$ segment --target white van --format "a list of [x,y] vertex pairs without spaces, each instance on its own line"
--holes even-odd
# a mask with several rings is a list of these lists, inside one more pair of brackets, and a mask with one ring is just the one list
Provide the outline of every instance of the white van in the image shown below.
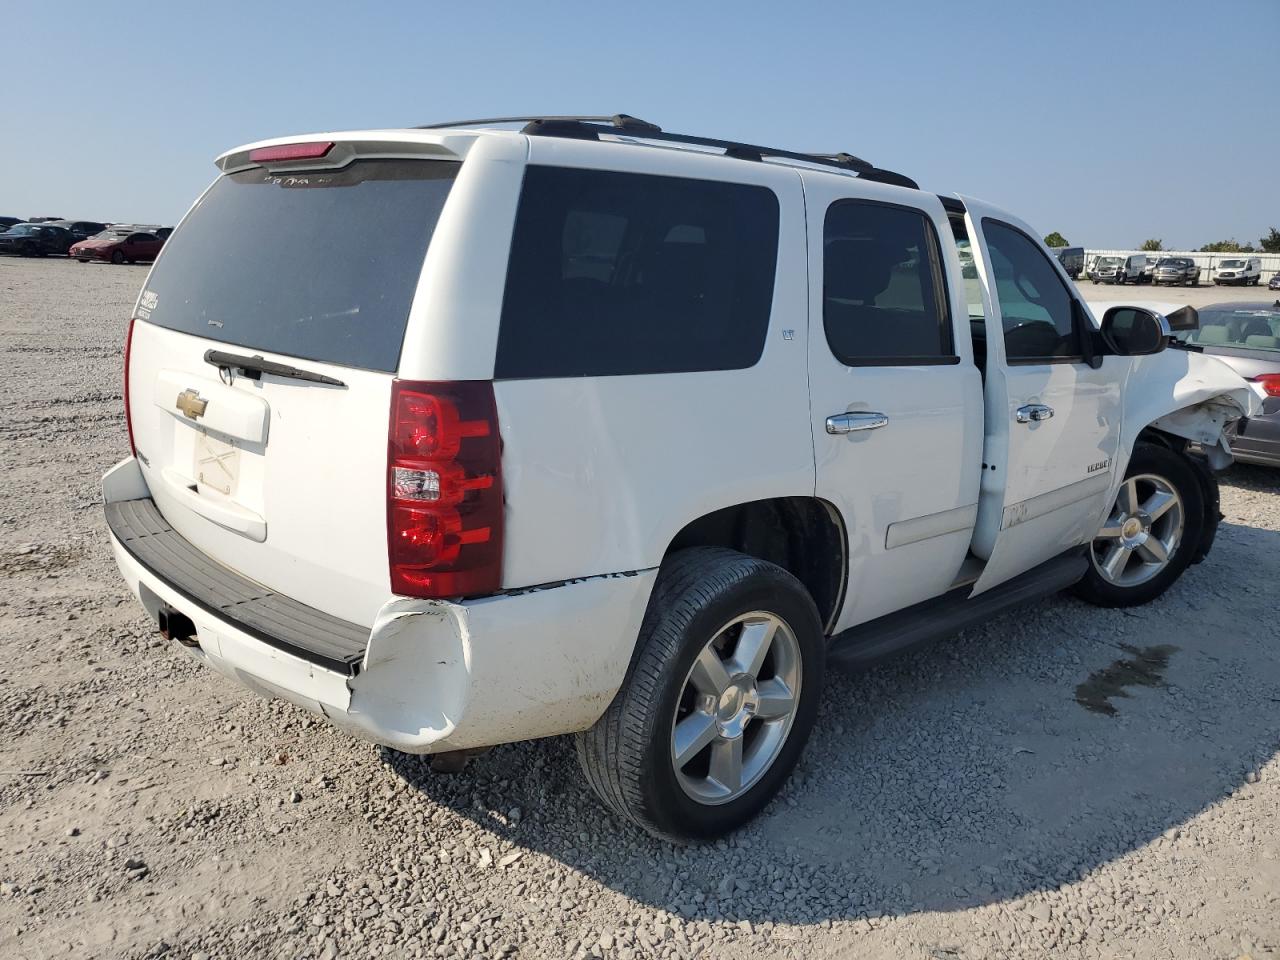
[[1088,275],[1093,283],[1125,284],[1129,283],[1140,284],[1149,279],[1147,273],[1148,259],[1143,253],[1125,257],[1113,256],[1104,256],[1096,258],[1093,268]]
[[1261,276],[1261,260],[1257,257],[1242,257],[1226,259],[1219,261],[1215,269],[1214,280],[1215,285],[1259,285]]

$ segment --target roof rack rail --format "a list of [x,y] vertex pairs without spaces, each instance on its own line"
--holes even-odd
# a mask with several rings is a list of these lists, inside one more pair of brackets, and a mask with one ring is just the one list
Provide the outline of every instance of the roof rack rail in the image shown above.
[[818,153],[793,151],[741,142],[667,132],[656,125],[625,114],[610,116],[554,116],[493,118],[424,125],[417,129],[437,129],[449,127],[521,122],[526,123],[520,132],[530,135],[599,140],[600,135],[628,135],[644,140],[700,146],[721,150],[726,157],[760,162],[766,158],[786,159],[849,171],[864,179],[918,189],[916,181],[900,173],[879,168],[867,161],[848,153]]
[[616,114],[611,116],[525,116],[486,118],[435,123],[418,126],[414,129],[437,129],[454,127],[510,123],[540,124],[545,123],[580,123],[607,124],[619,130],[661,132],[661,127],[625,114]]

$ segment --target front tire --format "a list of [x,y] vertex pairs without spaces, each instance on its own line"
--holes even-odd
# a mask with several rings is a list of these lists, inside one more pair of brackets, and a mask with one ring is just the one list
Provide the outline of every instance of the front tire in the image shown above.
[[608,808],[657,836],[675,840],[712,839],[736,829],[756,815],[779,791],[797,761],[815,721],[824,675],[825,643],[817,608],[804,586],[788,572],[762,560],[719,547],[697,547],[676,552],[664,562],[651,596],[626,680],[605,713],[592,728],[576,736],[577,756],[589,783]]
[[111,260],[113,264],[119,265],[124,263],[125,257],[121,251],[117,250],[112,253]]
[[1204,494],[1193,465],[1180,454],[1157,444],[1140,443],[1136,446],[1117,497],[1097,538],[1089,545],[1089,571],[1074,589],[1077,595],[1091,603],[1106,607],[1125,607],[1146,604],[1165,592],[1195,558],[1205,528]]

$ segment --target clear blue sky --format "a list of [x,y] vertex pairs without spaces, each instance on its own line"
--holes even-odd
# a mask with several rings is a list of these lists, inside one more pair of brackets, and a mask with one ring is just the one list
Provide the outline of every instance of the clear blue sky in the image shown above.
[[1254,243],[1280,216],[1274,180],[1280,146],[1274,79],[1280,0],[1101,2],[850,2],[608,3],[262,2],[81,4],[50,2],[4,4],[5,58],[23,68],[8,80],[0,111],[0,214],[172,223],[212,177],[212,157],[235,144],[279,134],[519,113],[632,113],[672,130],[813,150],[845,150],[913,176],[927,189],[981,197],[1011,209],[1043,233],[1059,229],[1074,245],[1125,246],[1159,236],[1172,248],[1232,237]]

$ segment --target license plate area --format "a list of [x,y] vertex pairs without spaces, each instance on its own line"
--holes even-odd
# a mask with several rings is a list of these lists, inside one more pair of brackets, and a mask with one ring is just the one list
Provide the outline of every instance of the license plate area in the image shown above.
[[193,450],[193,466],[192,473],[198,487],[205,487],[228,497],[235,497],[240,489],[241,451],[233,444],[202,432],[197,432]]

